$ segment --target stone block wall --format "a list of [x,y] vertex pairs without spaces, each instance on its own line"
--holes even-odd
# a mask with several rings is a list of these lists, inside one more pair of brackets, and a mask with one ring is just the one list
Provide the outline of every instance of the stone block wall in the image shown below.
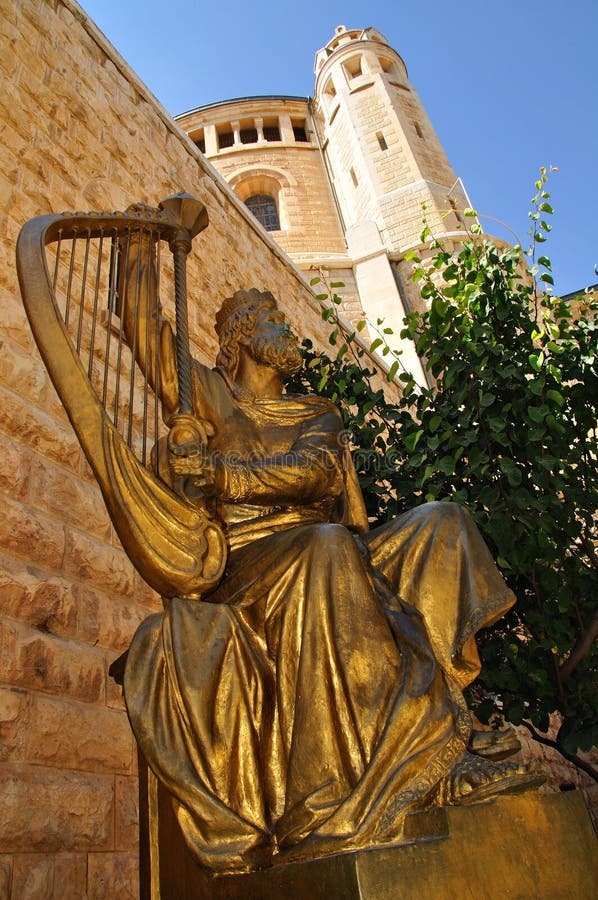
[[137,797],[136,750],[119,689],[107,675],[108,665],[126,649],[139,622],[161,607],[160,600],[141,580],[122,551],[93,478],[37,352],[20,299],[15,266],[15,245],[21,224],[35,215],[69,209],[122,209],[135,200],[154,204],[172,193],[185,189],[206,203],[211,224],[198,238],[188,268],[194,352],[205,362],[213,362],[217,341],[212,325],[217,307],[237,288],[271,289],[296,328],[318,346],[326,344],[327,326],[321,322],[319,305],[284,253],[259,228],[249,213],[73,0],[14,0],[3,5],[0,21],[0,210],[0,499],[0,898],[132,898],[137,896]]
[[[233,175],[239,178],[238,172],[272,168],[287,175],[288,183],[283,188],[281,201],[284,208],[282,230],[272,233],[277,242],[293,260],[302,263],[305,258],[323,259],[346,254],[346,247],[317,145],[308,144],[280,146],[246,146],[241,149],[222,152],[213,159],[213,164],[228,182]],[[304,202],[309,195],[309,203]]]

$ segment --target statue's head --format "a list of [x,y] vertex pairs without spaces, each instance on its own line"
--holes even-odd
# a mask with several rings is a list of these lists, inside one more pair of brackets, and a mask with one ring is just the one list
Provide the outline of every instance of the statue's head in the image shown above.
[[284,377],[288,377],[301,369],[302,361],[297,339],[279,310],[275,299],[270,292],[261,292],[254,288],[248,291],[238,291],[231,297],[226,299],[216,316],[216,330],[220,343],[220,350],[217,359],[217,365],[222,366],[234,378],[238,366],[240,349],[244,347],[256,363],[274,368]]

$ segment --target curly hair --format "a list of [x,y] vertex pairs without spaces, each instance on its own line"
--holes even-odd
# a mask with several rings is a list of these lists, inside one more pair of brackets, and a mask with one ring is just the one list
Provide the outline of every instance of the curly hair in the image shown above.
[[261,292],[254,288],[248,291],[237,291],[232,297],[225,299],[216,317],[216,331],[219,338],[220,348],[215,365],[222,367],[233,376],[237,368],[239,356],[239,345],[242,339],[251,335],[260,311],[265,308],[276,307],[276,300],[269,291]]

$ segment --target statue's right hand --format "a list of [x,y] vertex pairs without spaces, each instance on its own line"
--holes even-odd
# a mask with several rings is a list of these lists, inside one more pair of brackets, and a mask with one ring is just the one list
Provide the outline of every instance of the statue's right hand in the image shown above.
[[218,474],[219,468],[216,460],[205,453],[200,456],[169,457],[169,463],[171,472],[174,477],[174,486],[177,491],[192,501],[200,500],[217,496],[220,492],[218,484]]
[[177,413],[173,419],[167,440],[167,444],[169,456],[175,459],[186,459],[206,456],[208,439],[214,434],[214,428],[210,422],[198,418],[192,414],[182,413]]
[[218,467],[216,461],[208,452],[208,439],[214,432],[214,428],[209,422],[188,414],[177,414],[167,438],[168,461],[171,472],[181,491],[192,499],[198,493],[210,497],[217,493],[217,473]]
[[206,466],[206,455],[202,453],[190,452],[177,454],[169,453],[169,465],[173,475],[177,477],[201,476]]

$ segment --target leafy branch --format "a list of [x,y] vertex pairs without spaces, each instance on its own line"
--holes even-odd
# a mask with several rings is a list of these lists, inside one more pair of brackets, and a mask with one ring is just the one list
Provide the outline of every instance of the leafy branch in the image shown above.
[[551,713],[556,710],[564,717],[557,748],[568,758],[598,742],[595,696],[598,624],[595,594],[597,555],[598,440],[597,298],[588,292],[573,300],[552,296],[553,268],[544,251],[553,213],[547,188],[548,172],[544,167],[535,185],[527,263],[521,247],[498,246],[482,233],[476,219],[457,250],[448,250],[426,225],[421,237],[427,254],[411,254],[414,275],[427,311],[407,315],[400,338],[412,340],[434,379],[433,387],[420,387],[390,350],[393,333],[380,322],[370,326],[371,348],[392,358],[390,373],[404,385],[401,398],[392,404],[373,383],[375,371],[361,341],[367,322],[348,329],[337,314],[340,299],[333,292],[341,283],[331,283],[320,297],[328,306],[323,315],[332,326],[330,357],[306,347],[306,380],[291,389],[316,389],[336,402],[344,418],[371,522],[382,522],[426,501],[458,502],[468,507],[519,602],[505,618],[479,636],[484,667],[471,699],[481,705],[479,714],[499,711],[514,724],[525,721],[538,733],[547,731]]

